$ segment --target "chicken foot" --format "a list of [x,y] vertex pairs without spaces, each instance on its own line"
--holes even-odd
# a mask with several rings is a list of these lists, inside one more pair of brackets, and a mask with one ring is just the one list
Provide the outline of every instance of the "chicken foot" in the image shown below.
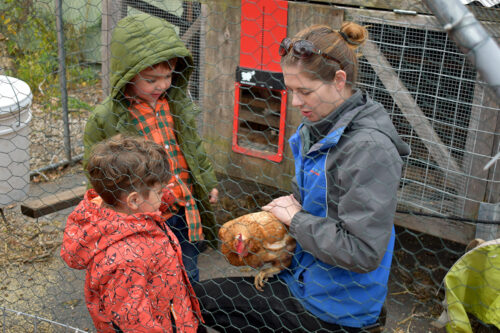
[[268,268],[260,270],[259,272],[255,277],[254,284],[257,290],[262,291],[263,291],[263,288],[262,288],[269,278],[280,272],[283,268],[273,266]]

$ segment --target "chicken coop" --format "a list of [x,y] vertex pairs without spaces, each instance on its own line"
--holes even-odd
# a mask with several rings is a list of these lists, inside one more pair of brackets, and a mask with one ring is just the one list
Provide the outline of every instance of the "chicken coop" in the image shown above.
[[[359,85],[388,110],[397,129],[412,149],[412,154],[405,162],[403,177],[398,196],[399,204],[396,224],[463,243],[473,238],[476,232],[475,226],[463,222],[478,219],[481,203],[496,203],[500,200],[499,169],[483,170],[484,165],[498,152],[500,123],[498,100],[486,90],[475,70],[421,1],[319,1],[312,3],[297,1],[261,1],[253,0],[203,4],[204,66],[203,98],[201,102],[204,108],[203,130],[218,171],[229,176],[287,189],[293,174],[293,164],[289,147],[281,141],[282,137],[287,141],[301,120],[300,112],[288,106],[283,110],[287,98],[278,87],[270,87],[266,82],[279,81],[279,72],[270,67],[279,61],[276,48],[283,37],[292,36],[301,29],[313,23],[323,23],[339,29],[343,20],[352,20],[368,27],[371,40],[360,49],[360,70]],[[498,41],[500,17],[498,8],[487,8],[480,5],[468,7]],[[248,72],[263,73],[252,82],[243,81],[241,75],[242,67]],[[283,159],[273,160],[268,158],[280,153],[283,148]],[[254,60],[254,64],[243,64],[249,56]]]

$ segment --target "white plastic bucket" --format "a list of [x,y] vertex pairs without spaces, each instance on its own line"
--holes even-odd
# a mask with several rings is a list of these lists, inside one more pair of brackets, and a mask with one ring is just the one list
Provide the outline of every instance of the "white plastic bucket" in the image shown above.
[[0,74],[0,207],[24,200],[28,194],[30,169],[29,162],[30,156],[29,151],[30,143],[29,139],[30,129],[29,124],[32,118],[30,107],[32,100],[32,94],[28,85],[24,82],[18,79]]

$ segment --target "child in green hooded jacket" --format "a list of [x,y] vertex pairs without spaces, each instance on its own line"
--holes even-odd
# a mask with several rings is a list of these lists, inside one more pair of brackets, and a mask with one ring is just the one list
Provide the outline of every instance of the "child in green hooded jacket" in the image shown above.
[[111,40],[111,70],[110,79],[111,93],[92,113],[87,122],[84,135],[84,167],[93,145],[118,133],[142,136],[164,146],[171,160],[171,167],[174,172],[171,181],[175,202],[168,202],[170,208],[164,215],[167,224],[179,240],[183,254],[183,261],[191,281],[198,281],[199,275],[197,264],[200,241],[206,237],[213,238],[214,217],[210,210],[210,205],[216,203],[218,199],[217,180],[211,163],[207,156],[197,131],[196,118],[200,111],[191,99],[188,89],[188,81],[193,69],[193,59],[189,51],[175,32],[174,26],[162,19],[146,14],[139,14],[126,17],[120,20],[113,32]]

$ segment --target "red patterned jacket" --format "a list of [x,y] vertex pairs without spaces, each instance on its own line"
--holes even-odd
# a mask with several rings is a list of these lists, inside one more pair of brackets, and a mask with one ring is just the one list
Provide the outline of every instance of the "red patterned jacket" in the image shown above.
[[116,327],[125,332],[172,332],[172,320],[173,318],[178,332],[196,332],[201,316],[199,304],[183,267],[180,247],[177,239],[168,227],[160,228],[164,220],[159,213],[152,213],[125,215],[100,206],[92,200],[99,196],[91,188],[80,203],[68,218],[61,250],[61,257],[71,267],[77,269],[86,269],[85,294],[87,306],[98,332],[115,332]]

